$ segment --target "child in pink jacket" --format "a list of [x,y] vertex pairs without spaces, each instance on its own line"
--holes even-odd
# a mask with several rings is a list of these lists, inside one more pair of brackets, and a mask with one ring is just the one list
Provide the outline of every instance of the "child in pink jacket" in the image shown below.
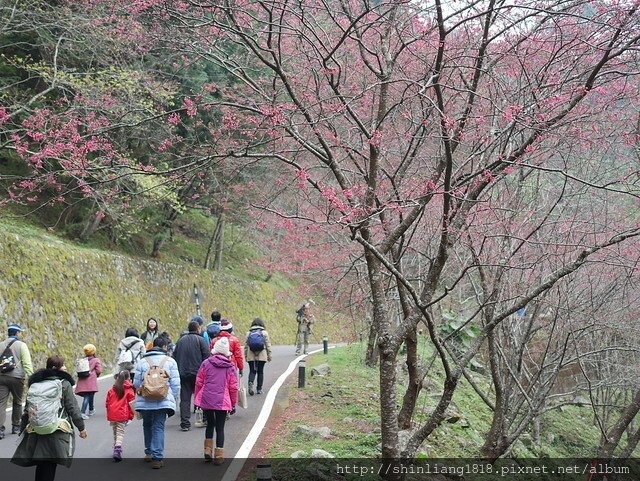
[[221,338],[213,348],[211,357],[202,362],[196,377],[195,396],[194,404],[202,409],[207,423],[204,445],[204,456],[206,461],[210,461],[212,457],[213,445],[213,432],[216,431],[216,446],[214,456],[214,464],[221,465],[224,459],[224,429],[227,413],[233,414],[237,403],[238,391],[238,379],[235,365],[230,359],[229,342],[227,338]]

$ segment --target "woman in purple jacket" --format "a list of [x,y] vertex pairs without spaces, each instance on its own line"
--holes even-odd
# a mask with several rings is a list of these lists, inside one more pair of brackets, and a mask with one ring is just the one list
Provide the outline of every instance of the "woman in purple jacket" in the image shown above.
[[235,411],[235,407],[237,403],[238,387],[238,380],[235,365],[230,359],[229,343],[227,338],[222,338],[213,347],[212,356],[203,362],[197,373],[195,391],[195,405],[201,408],[207,422],[204,445],[204,457],[206,461],[211,461],[213,448],[213,433],[215,428],[216,436],[216,445],[214,455],[214,464],[221,465],[224,459],[224,427],[227,413]]

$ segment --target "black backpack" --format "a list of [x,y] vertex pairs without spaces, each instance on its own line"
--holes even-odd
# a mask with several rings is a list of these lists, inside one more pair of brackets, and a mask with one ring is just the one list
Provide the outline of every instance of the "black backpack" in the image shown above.
[[12,339],[7,345],[5,349],[0,357],[0,373],[7,373],[13,371],[17,366],[15,358],[11,350],[11,346],[16,342],[16,339]]

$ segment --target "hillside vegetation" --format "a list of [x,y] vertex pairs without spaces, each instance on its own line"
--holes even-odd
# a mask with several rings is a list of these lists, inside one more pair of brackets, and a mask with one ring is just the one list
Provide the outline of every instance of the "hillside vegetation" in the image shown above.
[[[307,363],[307,379],[305,389],[298,389],[291,384],[286,417],[273,435],[266,450],[267,456],[275,458],[294,456],[309,457],[312,449],[321,449],[340,459],[380,458],[380,429],[379,388],[376,369],[364,367],[364,346],[359,343],[330,350],[328,355],[318,354],[310,356]],[[545,413],[541,420],[541,443],[535,443],[530,432],[526,433],[517,441],[510,454],[517,458],[548,458],[558,460],[573,458],[593,459],[599,443],[599,432],[593,421],[593,413],[590,406],[568,406]],[[447,421],[440,426],[421,448],[418,458],[477,458],[484,440],[483,436],[491,426],[491,410],[481,402],[469,383],[463,382],[453,398],[453,408]],[[428,377],[430,388],[421,393],[416,413],[418,425],[434,406],[444,378],[435,365]],[[327,426],[332,435],[325,439],[310,436],[297,429],[300,424],[318,428]],[[331,372],[326,378],[309,376],[312,368],[324,363],[330,364]],[[480,377],[482,382],[489,383],[489,377]],[[635,457],[640,452],[636,448]]]
[[[196,241],[181,234],[170,248],[174,257],[165,256],[161,262],[74,243],[26,223],[2,218],[0,224],[0,257],[3,267],[0,273],[0,315],[5,323],[18,322],[28,327],[26,338],[39,365],[48,354],[57,352],[69,359],[79,356],[83,345],[89,341],[98,347],[98,353],[108,364],[112,361],[117,343],[123,336],[125,329],[132,326],[142,330],[148,317],[159,318],[161,330],[167,330],[174,340],[186,328],[187,320],[196,313],[191,299],[193,284],[197,285],[204,295],[202,304],[204,318],[215,308],[233,321],[236,333],[244,334],[253,318],[262,317],[266,321],[274,343],[293,343],[295,335],[295,311],[301,302],[294,285],[277,276],[265,283],[263,273],[240,262],[221,271],[205,270],[180,258],[203,247]],[[322,330],[333,325],[328,322],[319,324],[318,335],[331,334]],[[244,244],[240,249],[251,250],[251,246]]]

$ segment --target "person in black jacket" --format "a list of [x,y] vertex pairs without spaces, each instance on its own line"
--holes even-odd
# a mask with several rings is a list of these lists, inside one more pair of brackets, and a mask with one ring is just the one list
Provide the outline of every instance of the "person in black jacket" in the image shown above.
[[210,354],[209,349],[204,339],[200,334],[200,325],[195,321],[191,321],[188,326],[188,332],[177,341],[174,349],[173,356],[177,364],[180,375],[181,386],[180,397],[180,412],[181,420],[180,427],[182,431],[189,431],[191,426],[191,399],[195,389],[196,375],[203,361],[208,358]]
[[36,384],[42,389],[50,389],[55,395],[56,389],[61,389],[60,408],[56,430],[49,434],[37,434],[30,420],[30,390],[27,395],[27,402],[22,415],[20,429],[22,436],[11,462],[23,467],[36,466],[35,481],[54,481],[57,465],[71,467],[75,446],[74,425],[79,432],[79,436],[83,439],[87,437],[84,420],[81,416],[81,412],[73,392],[74,379],[66,372],[63,358],[57,355],[48,358],[46,362],[46,368],[38,370],[28,379],[29,388]]

